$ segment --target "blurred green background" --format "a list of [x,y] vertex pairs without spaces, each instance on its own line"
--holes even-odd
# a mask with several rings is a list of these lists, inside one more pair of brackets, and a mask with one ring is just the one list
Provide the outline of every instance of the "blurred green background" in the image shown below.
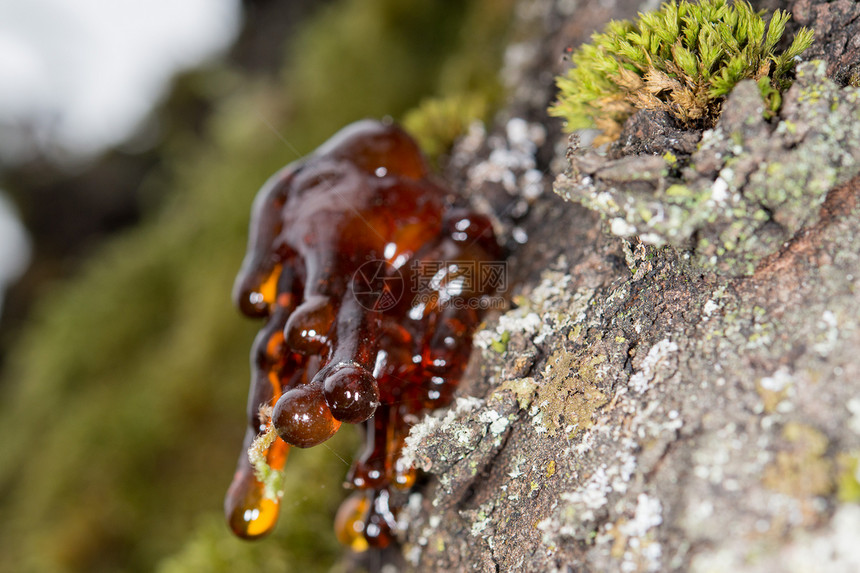
[[[82,173],[53,177],[50,189],[61,189],[70,177],[98,187],[108,197],[117,183],[135,185],[135,221],[91,243],[73,263],[40,258],[11,295],[4,329],[0,378],[0,572],[157,571],[163,572],[326,571],[342,552],[332,533],[333,514],[344,495],[340,485],[357,443],[354,432],[343,431],[325,447],[293,452],[287,464],[290,483],[277,530],[268,539],[250,544],[233,538],[223,522],[221,503],[233,472],[245,425],[249,347],[259,324],[242,318],[229,304],[230,288],[244,252],[250,204],[259,186],[281,166],[308,152],[345,124],[364,117],[404,118],[431,152],[441,153],[472,116],[486,117],[505,100],[496,79],[512,18],[512,0],[331,0],[307,4],[298,23],[280,29],[262,8],[275,2],[252,2],[263,17],[249,18],[235,48],[217,63],[181,75],[157,115],[163,127],[158,143],[138,155],[109,151]],[[5,185],[26,214],[40,207],[26,204],[28,187],[41,181],[32,174],[45,167],[24,166],[5,174]],[[132,180],[97,176],[113,170]]]

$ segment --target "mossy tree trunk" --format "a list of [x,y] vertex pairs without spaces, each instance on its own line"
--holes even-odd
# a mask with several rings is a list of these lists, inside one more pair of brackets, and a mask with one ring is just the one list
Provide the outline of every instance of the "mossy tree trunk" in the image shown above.
[[[610,18],[627,18],[648,7],[622,0],[610,8],[598,1],[521,1],[521,42],[509,48],[505,73],[514,100],[489,135],[471,132],[451,158],[449,173],[485,208],[496,211],[513,248],[507,271],[515,308],[491,317],[477,341],[469,376],[452,411],[417,426],[409,450],[432,480],[406,511],[405,567],[420,571],[728,571],[860,571],[860,352],[860,92],[856,89],[860,59],[860,5],[849,1],[769,3],[756,8],[785,8],[817,33],[811,55],[825,64],[804,66],[778,117],[763,121],[757,92],[743,83],[726,104],[723,118],[679,169],[658,155],[605,158],[574,151],[571,168],[565,158],[565,138],[545,115],[565,46],[580,43]],[[663,210],[663,219],[643,215],[644,209]]]

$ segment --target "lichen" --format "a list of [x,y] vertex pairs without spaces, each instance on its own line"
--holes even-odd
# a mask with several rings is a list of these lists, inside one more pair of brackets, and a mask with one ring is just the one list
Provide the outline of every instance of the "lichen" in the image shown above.
[[763,403],[763,408],[766,413],[771,413],[775,411],[780,403],[791,395],[792,390],[793,378],[790,372],[784,368],[780,368],[770,376],[766,376],[759,380],[756,386],[757,391]]
[[840,502],[847,503],[856,503],[860,502],[860,452],[854,452],[852,453],[843,453],[837,456],[837,463],[839,470],[836,480],[837,494],[837,498]]
[[[485,159],[474,161],[468,168],[466,174],[466,192],[472,191],[474,199],[480,204],[487,201],[484,186],[488,183],[500,185],[507,195],[519,198],[514,204],[509,203],[504,208],[512,214],[523,214],[528,210],[528,206],[545,192],[544,173],[538,168],[537,151],[546,140],[546,128],[540,123],[528,121],[520,117],[512,117],[506,123],[503,137],[497,136],[488,138],[483,130],[473,128],[464,139],[461,149],[455,149],[453,163],[464,163],[469,161],[463,155],[485,145],[491,150]],[[519,243],[524,242],[523,237],[515,232],[512,238]]]
[[770,489],[798,498],[827,495],[834,487],[832,461],[825,456],[829,443],[825,435],[811,426],[791,421],[783,428],[782,437],[789,445],[789,449],[778,451],[774,461],[766,467],[762,480],[763,484]]
[[609,397],[601,391],[597,383],[599,378],[598,367],[607,358],[602,355],[578,355],[561,350],[553,354],[549,359],[543,374],[544,382],[539,388],[536,403],[535,414],[540,413],[539,422],[550,436],[554,436],[559,429],[572,428],[569,434],[576,434],[592,425],[592,417],[598,409],[609,401]]
[[526,409],[532,403],[537,384],[533,377],[527,377],[508,380],[502,383],[493,393],[498,393],[507,391],[512,393],[516,399],[518,404],[521,409]]
[[692,252],[695,264],[729,275],[749,275],[763,258],[777,251],[803,227],[814,224],[829,190],[853,177],[860,169],[860,106],[856,88],[839,88],[826,77],[824,63],[816,62],[800,65],[796,84],[787,92],[782,110],[774,123],[769,123],[760,116],[764,107],[754,82],[740,82],[723,107],[723,115],[714,129],[705,132],[698,150],[687,160],[687,166],[674,174],[664,156],[631,156],[610,160],[595,153],[574,149],[570,173],[556,178],[555,191],[564,198],[577,201],[602,215],[611,233],[626,238],[637,237],[647,245],[669,245]]
[[490,343],[490,347],[494,351],[500,354],[504,354],[507,350],[507,346],[510,339],[510,332],[504,330],[499,336],[499,338],[494,340]]
[[[628,384],[628,388],[637,393],[641,394],[647,391],[653,383],[661,378],[665,378],[666,371],[660,373],[661,369],[666,370],[665,366],[669,363],[679,348],[677,344],[667,339],[663,339],[656,344],[650,349],[643,360],[639,370],[630,377]],[[675,369],[671,365],[668,370]],[[663,374],[663,376],[658,376],[658,373]]]

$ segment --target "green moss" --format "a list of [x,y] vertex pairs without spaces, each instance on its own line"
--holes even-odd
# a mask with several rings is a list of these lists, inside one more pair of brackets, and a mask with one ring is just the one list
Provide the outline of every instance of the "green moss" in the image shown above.
[[499,338],[492,341],[490,347],[496,352],[500,354],[504,354],[507,350],[508,343],[510,342],[511,332],[506,331],[501,334]]
[[[690,164],[666,177],[659,175],[660,165],[669,166],[664,157],[640,156],[609,160],[586,179],[580,175],[558,178],[553,189],[564,198],[578,202],[600,214],[613,234],[625,238],[636,236],[644,243],[691,251],[691,261],[705,269],[734,276],[751,274],[762,259],[782,248],[801,228],[814,225],[821,213],[820,208],[830,190],[854,177],[860,167],[853,155],[860,140],[860,130],[854,118],[858,112],[857,88],[840,88],[826,78],[826,64],[817,61],[802,64],[796,86],[785,95],[792,104],[780,112],[780,124],[770,125],[761,115],[761,102],[758,85],[750,81],[740,83],[723,106],[729,111],[712,130],[704,133],[699,149],[690,157]],[[654,174],[638,186],[627,185],[628,177],[618,179],[614,173],[622,169]],[[828,102],[839,101],[836,111],[810,101],[810,92]],[[576,154],[572,163],[577,168],[582,151]]]
[[438,98],[425,99],[416,107],[405,114],[401,124],[416,138],[422,149],[432,160],[449,151],[455,140],[466,132],[471,124],[476,121],[482,121],[487,117],[488,105],[486,98],[479,94],[469,94]]
[[758,80],[757,84],[762,97],[766,105],[764,112],[764,117],[768,119],[772,118],[778,111],[782,103],[782,99],[780,90],[774,87],[769,77],[763,77]]
[[803,52],[812,42],[812,31],[801,28],[788,50],[779,54],[776,49],[790,15],[777,9],[767,27],[760,13],[756,13],[748,3],[741,1],[731,4],[724,0],[704,0],[699,3],[673,1],[662,4],[659,10],[640,14],[636,21],[612,21],[603,33],[593,34],[591,43],[582,46],[571,55],[573,67],[566,75],[558,78],[559,98],[550,109],[550,114],[565,119],[568,131],[594,126],[604,132],[597,142],[615,140],[625,120],[637,109],[666,110],[683,123],[711,126],[718,117],[722,100],[740,80],[751,78],[758,80],[768,78],[760,86],[771,110],[779,109],[779,92],[788,87],[794,57]]

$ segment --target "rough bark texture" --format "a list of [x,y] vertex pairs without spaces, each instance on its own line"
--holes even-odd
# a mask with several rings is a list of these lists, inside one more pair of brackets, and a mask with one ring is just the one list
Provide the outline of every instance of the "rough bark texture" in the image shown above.
[[460,144],[450,163],[453,175],[488,211],[500,213],[499,229],[513,247],[508,266],[513,308],[492,318],[478,337],[468,378],[454,407],[415,426],[407,450],[432,479],[403,512],[405,568],[420,571],[860,571],[860,354],[860,97],[854,87],[858,66],[858,3],[802,0],[791,5],[799,22],[815,27],[818,43],[811,53],[826,63],[803,66],[778,118],[765,122],[754,86],[743,84],[732,96],[718,125],[696,145],[672,148],[691,154],[676,164],[653,148],[629,147],[611,158],[574,149],[565,160],[566,140],[544,117],[564,46],[580,43],[607,19],[633,16],[639,4],[539,0],[520,2],[521,43],[511,46],[505,73],[514,95],[508,118],[492,133],[473,132]]

